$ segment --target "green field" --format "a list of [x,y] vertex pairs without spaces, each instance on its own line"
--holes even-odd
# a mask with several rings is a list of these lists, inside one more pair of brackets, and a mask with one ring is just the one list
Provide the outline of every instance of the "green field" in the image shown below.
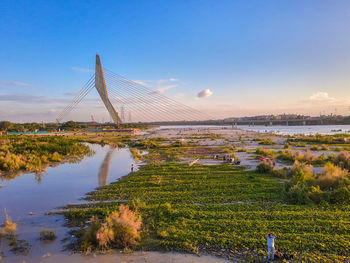
[[294,205],[288,205],[283,203],[283,181],[268,174],[260,174],[253,171],[245,171],[226,164],[210,166],[167,163],[159,165],[148,165],[133,174],[124,178],[118,182],[105,187],[88,195],[87,199],[95,201],[110,201],[80,206],[65,214],[72,222],[85,220],[94,215],[104,216],[115,210],[120,203],[127,203],[141,214],[144,225],[144,231],[141,246],[146,249],[167,249],[197,253],[205,250],[211,253],[223,249],[231,256],[240,256],[246,259],[261,261],[265,253],[266,241],[264,235],[269,231],[274,231],[278,237],[275,247],[283,252],[293,253],[299,259],[317,262],[326,262],[345,261],[350,255],[350,206],[340,205],[336,206]]

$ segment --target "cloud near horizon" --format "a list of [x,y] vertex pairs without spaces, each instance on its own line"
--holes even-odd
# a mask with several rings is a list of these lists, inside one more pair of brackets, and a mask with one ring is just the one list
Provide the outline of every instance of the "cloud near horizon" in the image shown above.
[[29,87],[31,88],[35,86],[33,85],[28,83],[13,81],[0,81],[0,85],[12,86],[25,87]]
[[333,97],[330,96],[327,92],[321,91],[313,94],[307,99],[302,100],[301,102],[304,103],[312,105],[330,106],[332,105],[335,106],[339,106],[346,105],[350,103],[350,101],[346,99],[340,99]]
[[78,72],[86,72],[84,73],[89,72],[95,72],[93,70],[86,68],[75,67],[71,67],[71,70]]
[[197,98],[204,98],[209,97],[213,95],[213,93],[210,89],[206,89],[204,90],[203,90],[197,94]]
[[332,97],[331,98],[327,92],[318,92],[313,94],[308,98],[312,101],[327,102],[336,102],[337,100],[336,98]]
[[9,101],[22,103],[51,103],[56,102],[67,103],[71,101],[68,99],[62,99],[52,98],[45,96],[32,95],[30,94],[20,93],[18,94],[12,94],[0,95],[0,101]]

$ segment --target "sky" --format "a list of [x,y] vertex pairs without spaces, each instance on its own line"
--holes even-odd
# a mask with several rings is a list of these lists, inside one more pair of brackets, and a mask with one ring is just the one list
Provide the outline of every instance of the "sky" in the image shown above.
[[[103,66],[114,72],[159,91],[165,96],[207,113],[217,118],[289,113],[295,113],[316,116],[322,114],[350,114],[350,2],[343,0],[316,1],[288,0],[284,1],[256,0],[188,0],[160,1],[144,0],[92,1],[38,0],[34,1],[0,0],[0,119],[20,122],[37,121],[55,121],[58,115],[93,74],[96,53],[100,54]],[[67,118],[77,120],[89,120],[92,114],[97,121],[108,120],[108,114],[94,89]]]

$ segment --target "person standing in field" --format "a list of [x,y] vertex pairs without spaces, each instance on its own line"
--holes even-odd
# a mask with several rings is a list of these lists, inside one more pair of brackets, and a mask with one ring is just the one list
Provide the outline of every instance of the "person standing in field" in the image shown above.
[[267,240],[268,252],[268,260],[270,260],[270,252],[271,254],[271,259],[274,260],[275,247],[274,246],[274,240],[276,237],[274,233],[273,232],[269,232],[266,236]]
[[135,172],[134,171],[134,165],[132,163],[131,168],[131,173]]

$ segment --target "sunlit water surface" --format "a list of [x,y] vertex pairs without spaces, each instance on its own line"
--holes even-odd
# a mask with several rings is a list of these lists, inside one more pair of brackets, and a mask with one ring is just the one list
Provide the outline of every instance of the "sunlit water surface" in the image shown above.
[[[3,187],[0,190],[0,222],[4,222],[4,209],[6,209],[8,214],[13,221],[17,222],[18,226],[17,230],[18,238],[26,240],[30,245],[30,249],[28,255],[15,255],[9,251],[4,240],[0,243],[0,249],[4,254],[2,262],[22,262],[23,259],[27,262],[37,262],[44,255],[48,253],[53,254],[68,253],[70,252],[62,252],[63,247],[62,240],[68,236],[68,228],[64,227],[65,220],[62,215],[45,215],[47,212],[58,209],[68,204],[78,203],[83,196],[88,192],[94,190],[96,187],[108,184],[129,173],[132,164],[136,165],[132,157],[128,148],[110,148],[109,146],[89,145],[95,152],[94,156],[88,156],[78,163],[65,163],[58,166],[48,168],[47,172],[39,176],[32,174],[23,174],[15,178],[8,181],[2,180],[0,183]],[[39,234],[42,229],[52,229],[56,230],[57,238],[54,242],[40,241]]]
[[236,126],[240,129],[254,131],[264,133],[272,133],[285,135],[306,134],[306,135],[311,134],[333,134],[346,133],[350,133],[350,125],[308,125],[304,126]]

